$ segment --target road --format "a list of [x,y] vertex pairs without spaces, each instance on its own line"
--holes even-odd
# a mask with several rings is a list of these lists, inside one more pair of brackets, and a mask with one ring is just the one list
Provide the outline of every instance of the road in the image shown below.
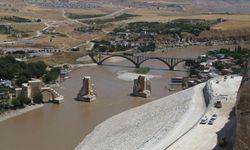
[[[222,137],[226,137],[228,142],[225,149],[231,149],[233,144],[233,138],[232,138],[236,123],[235,116],[232,112],[234,105],[235,107],[237,92],[242,79],[239,75],[238,77],[231,78],[226,80],[222,79],[217,79],[210,82],[212,90],[211,93],[212,97],[210,100],[210,104],[205,115],[210,119],[213,114],[217,114],[217,118],[212,125],[207,124],[201,124],[199,123],[186,134],[166,150],[182,150],[191,149],[189,150],[195,149],[199,150],[206,149],[222,149],[217,146],[217,139],[218,135]],[[217,100],[222,100],[222,108],[219,109],[214,107],[213,104]],[[219,81],[219,83],[215,82]]]

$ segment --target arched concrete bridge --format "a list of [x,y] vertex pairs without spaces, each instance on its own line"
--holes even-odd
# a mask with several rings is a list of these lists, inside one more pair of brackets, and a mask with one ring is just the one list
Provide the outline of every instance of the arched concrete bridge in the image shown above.
[[128,60],[134,64],[136,68],[140,68],[141,64],[149,60],[158,60],[164,63],[168,66],[170,70],[174,70],[174,69],[179,63],[188,61],[192,60],[195,61],[195,59],[191,58],[179,58],[165,57],[147,56],[133,56],[118,54],[102,54],[94,55],[93,53],[89,53],[89,55],[93,61],[99,65],[102,65],[104,61],[108,60],[109,58],[116,57],[120,57],[124,58]]

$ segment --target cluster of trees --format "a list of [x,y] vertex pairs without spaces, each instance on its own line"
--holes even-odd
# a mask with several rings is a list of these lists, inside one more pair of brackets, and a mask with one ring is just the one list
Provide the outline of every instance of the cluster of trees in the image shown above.
[[73,30],[80,32],[88,32],[99,31],[103,28],[101,27],[103,26],[97,25],[93,26],[86,26],[88,27],[84,26],[77,28],[76,28]]
[[45,83],[50,83],[54,81],[59,77],[61,69],[60,67],[55,67],[57,68],[53,68],[48,72],[47,73],[44,77],[43,79]]
[[11,22],[22,23],[28,23],[33,21],[30,19],[25,18],[16,16],[4,16],[0,18],[0,20],[11,21]]
[[0,25],[0,34],[8,34],[13,37],[26,37],[31,35],[27,32],[16,30],[11,26],[7,25]]
[[93,24],[103,24],[113,22],[125,20],[129,19],[133,17],[137,17],[138,15],[131,14],[125,13],[119,16],[113,17],[115,18],[105,19],[101,19],[89,20],[83,21],[84,23]]
[[[31,99],[25,96],[21,95],[16,98],[12,99],[11,104],[13,108],[25,108],[25,105],[31,105],[32,101]],[[39,104],[43,103],[43,95],[41,94],[39,94],[33,97],[33,101],[35,104]]]
[[[95,40],[91,42],[95,42],[94,49],[100,52],[111,52],[120,51],[124,51],[128,49],[132,48],[130,44],[127,45],[127,46],[116,44],[118,45],[111,45],[110,41],[102,40],[99,41]],[[156,45],[154,42],[150,42],[142,44],[141,45],[138,49],[142,52],[155,51]]]
[[31,103],[31,99],[25,96],[21,96],[23,95],[19,96],[16,98],[12,99],[11,104],[12,104],[14,108],[24,108],[26,103],[26,105],[32,104]]
[[151,32],[161,34],[181,34],[181,32],[187,32],[195,35],[198,36],[201,32],[206,30],[210,30],[210,27],[216,22],[214,21],[209,21],[198,19],[178,19],[171,22],[166,23],[156,22],[138,22],[130,23],[126,26],[125,27],[121,27],[114,29],[114,31],[115,33],[129,31],[133,33],[139,33],[147,31],[147,32]]
[[154,51],[156,46],[155,43],[151,42],[148,43],[139,47],[139,50],[142,52]]
[[29,63],[25,64],[27,63],[17,61],[14,57],[10,56],[8,56],[0,58],[0,69],[1,67],[0,74],[0,78],[3,79],[13,80],[16,76],[16,84],[20,86],[22,83],[26,82],[32,78],[39,78],[43,76],[46,72],[46,67],[47,67],[45,63],[41,61]]
[[66,16],[72,19],[80,19],[93,18],[105,16],[107,14],[78,14],[69,13],[65,14],[68,15]]
[[134,70],[135,73],[142,74],[146,74],[150,72],[150,68],[148,67],[141,67],[143,68],[138,68]]
[[91,41],[95,43],[94,48],[96,50],[100,52],[109,52],[120,51],[124,51],[131,48],[131,46],[129,45],[126,46],[122,45],[111,45],[110,41],[104,40],[92,40],[94,41]]
[[22,83],[26,83],[27,82],[33,78],[39,78],[44,77],[44,81],[47,83],[56,80],[60,74],[60,68],[53,68],[49,71],[48,72],[46,71],[47,65],[42,61],[40,61],[28,63],[21,62],[16,60],[14,57],[10,56],[8,56],[0,58],[0,79],[6,79],[11,80],[15,78],[16,80],[16,84],[20,87]]
[[241,60],[241,62],[242,62],[247,59],[249,58],[250,54],[250,49],[246,48],[241,48],[241,46],[239,46],[235,48],[234,51],[232,51],[229,49],[221,48],[219,51],[220,54],[225,54],[225,57],[233,57],[234,59]]

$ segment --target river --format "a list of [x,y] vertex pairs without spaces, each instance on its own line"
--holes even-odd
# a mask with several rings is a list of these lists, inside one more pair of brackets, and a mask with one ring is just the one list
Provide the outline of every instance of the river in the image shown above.
[[[84,137],[94,129],[94,127],[106,119],[128,109],[139,106],[148,102],[152,101],[170,94],[167,87],[170,82],[170,78],[176,76],[184,76],[188,73],[184,71],[168,71],[166,65],[156,60],[151,60],[144,63],[142,66],[148,66],[152,67],[150,74],[159,75],[162,77],[152,79],[152,93],[151,97],[147,99],[131,97],[129,94],[132,92],[133,82],[122,80],[117,78],[117,72],[124,70],[133,70],[131,62],[126,61],[115,63],[104,63],[107,65],[101,66],[83,67],[74,71],[70,74],[71,78],[62,83],[60,88],[56,89],[56,90],[65,97],[65,102],[59,105],[47,104],[42,108],[32,111],[16,117],[12,118],[0,123],[0,150],[71,150],[82,141]],[[87,103],[75,101],[74,99],[81,87],[81,82],[84,75],[88,75],[92,77],[94,83],[97,91],[97,100],[92,103]],[[154,55],[166,56],[183,57],[193,58],[204,53],[207,49],[197,47],[199,48],[175,49],[177,50],[170,49],[166,52],[163,53],[159,52],[154,53]],[[177,68],[179,70],[184,70],[180,64]]]

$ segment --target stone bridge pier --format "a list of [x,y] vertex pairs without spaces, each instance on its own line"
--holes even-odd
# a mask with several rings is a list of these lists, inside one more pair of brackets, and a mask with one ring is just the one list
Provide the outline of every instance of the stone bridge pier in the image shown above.
[[144,76],[139,76],[138,78],[134,80],[133,92],[132,94],[133,96],[137,96],[146,98],[150,96],[151,94],[151,83],[149,79],[148,79]]
[[92,81],[90,76],[85,76],[82,81],[82,86],[77,96],[77,100],[81,101],[90,102],[96,100],[96,93],[93,82]]

